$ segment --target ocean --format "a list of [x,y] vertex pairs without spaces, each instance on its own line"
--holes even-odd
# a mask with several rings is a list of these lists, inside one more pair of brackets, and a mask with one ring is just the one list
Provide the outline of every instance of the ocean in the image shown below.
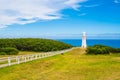
[[[87,39],[87,46],[92,46],[96,44],[99,44],[109,46],[116,48],[120,48],[120,39]],[[81,41],[82,43],[81,39],[59,39],[57,40],[65,43],[70,44],[74,46],[81,46]]]

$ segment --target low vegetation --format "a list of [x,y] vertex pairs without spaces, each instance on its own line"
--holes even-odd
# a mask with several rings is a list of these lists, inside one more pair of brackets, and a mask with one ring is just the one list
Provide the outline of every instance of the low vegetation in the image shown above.
[[3,68],[0,69],[0,80],[120,80],[120,56],[119,54],[101,55],[84,55],[83,53],[85,52],[84,49],[81,49],[79,48],[72,51],[68,52],[63,55],[58,55],[51,57],[37,60],[21,64]]
[[6,47],[4,48],[0,48],[0,55],[16,55],[20,52],[15,48]]
[[120,48],[113,48],[108,46],[100,45],[93,45],[95,46],[91,46],[87,47],[87,51],[86,49],[87,54],[96,54],[94,55],[101,54],[105,54],[116,53],[120,53]]
[[[74,46],[72,46],[68,44],[62,43],[64,42],[60,42],[53,40],[45,39],[31,38],[20,38],[18,39],[0,39],[0,44],[1,54],[6,54],[6,52],[8,51],[4,51],[3,52],[4,48],[6,49],[4,50],[8,50],[7,48],[8,47],[12,49],[10,49],[9,50],[12,50],[13,50],[13,54],[14,54],[17,54],[15,53],[14,52],[15,50],[16,49],[16,53],[18,49],[20,51],[30,51],[43,52],[54,51],[66,49],[73,47]],[[10,53],[12,52],[8,53],[7,54],[12,54]],[[14,50],[13,48],[15,48]]]

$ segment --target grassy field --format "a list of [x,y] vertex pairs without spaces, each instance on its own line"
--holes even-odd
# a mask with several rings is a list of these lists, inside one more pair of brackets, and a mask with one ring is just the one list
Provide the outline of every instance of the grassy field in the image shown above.
[[84,55],[84,49],[75,49],[75,50],[68,52],[63,55],[58,55],[51,57],[43,59],[33,61],[25,63],[19,65],[9,66],[11,67],[1,68],[0,71],[0,80],[120,80],[120,55]]

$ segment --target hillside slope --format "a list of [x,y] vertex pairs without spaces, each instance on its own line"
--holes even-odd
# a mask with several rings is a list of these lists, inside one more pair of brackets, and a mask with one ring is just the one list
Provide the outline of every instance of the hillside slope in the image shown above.
[[32,38],[18,38],[16,39],[0,39],[0,48],[10,47],[15,48],[21,51],[32,51],[43,52],[54,51],[66,49],[73,47],[72,45],[66,44],[65,43],[53,40],[47,39]]

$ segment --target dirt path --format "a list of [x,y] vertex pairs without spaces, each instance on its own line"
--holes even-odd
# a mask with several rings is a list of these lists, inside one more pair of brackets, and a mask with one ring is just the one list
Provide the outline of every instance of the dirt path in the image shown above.
[[69,52],[71,54],[75,54],[73,55],[77,54],[75,55],[84,54],[86,53],[86,49],[79,47],[77,48],[76,48]]

